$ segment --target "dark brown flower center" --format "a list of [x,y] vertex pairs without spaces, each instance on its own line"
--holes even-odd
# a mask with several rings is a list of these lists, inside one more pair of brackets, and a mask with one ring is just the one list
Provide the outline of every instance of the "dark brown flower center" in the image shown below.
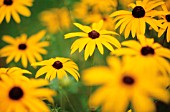
[[88,36],[93,39],[95,39],[99,37],[100,35],[97,31],[93,30],[92,31],[88,33]]
[[165,17],[168,22],[170,22],[170,14],[168,15],[165,16]]
[[104,20],[102,21],[107,21],[107,18],[105,17],[101,18]]
[[27,45],[25,44],[19,44],[18,49],[23,50],[25,50],[27,47]]
[[142,47],[141,52],[141,54],[145,56],[149,54],[152,54],[152,56],[155,52],[153,48],[148,46],[144,46],[146,47]]
[[132,77],[128,76],[124,76],[122,80],[123,83],[127,85],[132,85],[136,82],[135,81]]
[[13,1],[11,0],[4,0],[3,4],[4,3],[6,5],[12,5]]
[[57,69],[59,69],[63,67],[63,64],[59,61],[55,61],[52,66]]
[[137,18],[141,18],[145,16],[145,11],[143,7],[141,6],[136,6],[132,11],[132,13],[133,17]]
[[19,87],[13,87],[9,92],[9,97],[13,100],[18,100],[23,97],[24,94],[22,89]]

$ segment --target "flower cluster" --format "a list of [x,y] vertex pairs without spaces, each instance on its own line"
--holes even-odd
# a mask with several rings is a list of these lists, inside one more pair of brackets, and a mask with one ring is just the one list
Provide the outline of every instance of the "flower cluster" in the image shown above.
[[[169,112],[169,110],[159,105],[159,101],[165,105],[170,105],[170,62],[169,64],[170,56],[170,7],[168,0],[99,0],[65,0],[61,1],[55,0],[51,1],[45,0],[42,2],[31,0],[0,0],[0,27],[2,31],[0,34],[0,59],[0,112],[66,112],[87,112],[85,111],[101,112]],[[23,15],[30,18],[22,17]]]

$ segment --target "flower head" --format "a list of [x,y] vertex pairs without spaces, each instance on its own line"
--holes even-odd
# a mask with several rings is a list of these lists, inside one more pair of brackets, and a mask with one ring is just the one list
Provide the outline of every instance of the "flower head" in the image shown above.
[[39,62],[40,61],[42,60],[42,56],[39,54],[47,54],[47,51],[42,47],[45,47],[49,45],[49,42],[46,41],[42,42],[38,42],[45,36],[46,32],[47,31],[43,30],[31,36],[31,37],[27,39],[27,35],[25,34],[23,34],[15,39],[13,37],[9,36],[3,36],[3,40],[11,45],[6,46],[1,49],[0,50],[0,56],[3,57],[7,57],[7,58],[6,62],[8,63],[12,61],[14,59],[15,62],[18,62],[21,57],[22,66],[27,67],[27,59],[28,59],[30,63],[34,63],[37,60],[35,60],[36,58]]
[[21,21],[19,16],[18,13],[24,16],[29,17],[31,14],[30,10],[25,6],[29,6],[29,7],[33,5],[33,0],[23,0],[25,1],[19,0],[0,0],[0,23],[2,23],[3,19],[6,18],[6,22],[8,23],[10,21],[11,17],[12,16],[14,20],[18,23],[20,23],[20,21]]
[[146,0],[140,1],[142,0],[137,0],[135,5],[134,3],[129,4],[129,8],[130,6],[132,9],[132,11],[121,10],[113,12],[110,16],[113,17],[115,17],[115,22],[118,21],[115,25],[115,29],[118,29],[116,28],[120,27],[120,32],[121,34],[124,30],[125,39],[126,38],[129,36],[131,30],[132,37],[134,38],[136,34],[145,34],[146,24],[144,23],[148,23],[155,31],[158,31],[158,26],[162,25],[161,24],[157,22],[157,20],[153,18],[153,17],[158,15],[158,11],[154,10],[153,9],[158,6],[164,4],[164,2],[156,0],[155,1],[151,0]]
[[167,42],[170,42],[170,11],[168,11],[166,5],[162,5],[163,11],[167,12],[165,13],[168,13],[161,16],[162,19],[158,21],[162,23],[162,25],[158,32],[158,37],[160,37],[164,34],[162,33],[165,33]]
[[71,60],[69,58],[65,58],[57,57],[56,58],[52,58],[48,60],[40,61],[42,62],[33,63],[32,66],[44,66],[38,70],[35,76],[36,78],[44,74],[45,73],[47,73],[45,77],[45,79],[48,79],[53,80],[56,76],[57,74],[58,79],[62,79],[63,77],[67,77],[67,71],[70,74],[78,81],[78,79],[80,76],[78,72],[77,73],[78,68],[76,64],[77,63],[75,63]]
[[86,70],[82,73],[82,79],[85,85],[90,86],[94,86],[98,85],[100,87],[90,96],[89,100],[89,104],[90,108],[96,108],[100,106],[102,106],[102,112],[124,112],[126,111],[129,104],[130,103],[136,112],[151,112],[155,111],[155,106],[153,101],[152,98],[160,100],[165,102],[168,103],[170,99],[168,91],[163,87],[162,86],[162,77],[155,77],[154,75],[150,75],[141,70],[131,63],[131,57],[123,57],[123,59],[121,62],[118,58],[112,57],[108,57],[110,58],[107,58],[108,67],[104,66],[93,67]]
[[21,78],[23,80],[29,80],[26,76],[22,75],[26,73],[26,74],[30,74],[32,73],[28,71],[17,67],[12,67],[10,68],[0,68],[0,75],[0,79],[3,79],[1,77],[8,76],[12,78],[18,78],[16,79]]
[[91,57],[94,51],[96,46],[101,54],[105,53],[104,52],[103,45],[111,51],[113,51],[114,50],[112,46],[113,45],[118,48],[122,47],[121,46],[119,42],[115,37],[111,36],[112,33],[112,35],[116,35],[118,34],[112,31],[102,30],[103,22],[102,20],[97,23],[93,23],[92,25],[92,29],[91,27],[82,25],[78,23],[74,23],[75,27],[76,26],[84,32],[75,32],[66,34],[65,36],[66,40],[68,38],[72,38],[76,36],[78,36],[82,38],[78,39],[72,44],[71,49],[71,54],[75,52],[78,48],[80,53],[83,49],[84,47],[85,51],[84,56],[86,61],[90,55]]
[[[138,68],[139,67],[145,68],[144,69],[145,72],[146,70],[150,71],[154,70],[163,72],[163,74],[167,74],[166,71],[169,73],[170,73],[170,65],[168,61],[168,60],[164,59],[166,58],[170,59],[170,50],[166,48],[165,48],[158,43],[154,42],[154,39],[152,38],[145,38],[145,36],[141,35],[139,35],[139,42],[135,40],[128,40],[121,43],[124,46],[126,46],[112,52],[114,54],[118,56],[126,55],[133,56],[135,62],[137,61],[139,64]],[[151,68],[153,69],[150,69]]]
[[20,112],[18,111],[25,112],[31,111],[34,112],[50,112],[50,111],[46,105],[42,100],[42,99],[46,99],[50,101],[51,102],[53,102],[52,96],[55,95],[55,92],[47,88],[42,88],[43,86],[47,86],[48,84],[48,82],[46,80],[40,79],[37,80],[33,79],[26,81],[19,80],[17,79],[13,79],[9,77],[2,77],[5,78],[1,81],[0,82],[1,93],[0,94],[0,111],[3,112],[8,112],[6,111],[13,112]]
[[49,10],[43,11],[40,15],[40,19],[44,25],[44,27],[45,25],[50,33],[55,33],[60,30],[62,29],[66,29],[70,27],[70,23],[71,19],[69,13],[69,12],[66,8],[56,9],[58,8],[54,8]]

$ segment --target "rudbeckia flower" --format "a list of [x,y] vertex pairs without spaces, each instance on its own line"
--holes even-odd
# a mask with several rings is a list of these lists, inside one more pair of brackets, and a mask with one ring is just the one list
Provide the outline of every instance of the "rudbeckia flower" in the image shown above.
[[162,25],[161,24],[157,22],[157,20],[152,17],[159,15],[158,11],[154,10],[153,9],[160,5],[164,4],[164,2],[157,0],[146,0],[140,1],[142,0],[137,0],[135,5],[134,3],[129,4],[129,8],[130,6],[132,9],[132,11],[121,10],[113,12],[110,16],[113,17],[115,17],[115,22],[118,22],[115,24],[115,28],[116,30],[119,26],[120,28],[120,35],[124,30],[124,34],[125,38],[129,38],[128,37],[131,31],[132,36],[134,39],[135,35],[141,34],[145,34],[146,24],[144,23],[148,23],[155,31],[158,31],[158,26]]
[[51,33],[55,33],[62,29],[68,29],[70,26],[71,18],[68,10],[65,8],[57,9],[59,8],[55,8],[41,12],[40,16],[40,20],[41,20],[43,25],[47,27],[47,30]]
[[82,0],[82,4],[84,2],[85,5],[90,5],[93,9],[95,12],[108,12],[116,8],[118,3],[117,4],[117,0],[98,0],[100,1],[94,0]]
[[29,80],[26,76],[22,75],[26,73],[27,74],[31,74],[31,72],[27,71],[27,70],[16,67],[12,67],[10,68],[0,68],[0,79],[3,79],[1,77],[5,76],[9,76],[9,77],[18,79],[19,78],[22,80]]
[[42,60],[42,56],[39,54],[47,54],[47,51],[42,47],[45,47],[49,45],[49,42],[45,41],[41,42],[38,42],[45,36],[46,32],[44,29],[36,34],[32,35],[31,37],[27,39],[27,35],[26,34],[22,34],[20,37],[14,38],[10,36],[3,36],[2,40],[10,44],[6,46],[1,49],[0,50],[0,56],[3,57],[7,57],[6,62],[8,63],[12,61],[14,59],[15,62],[18,62],[20,58],[21,59],[22,65],[25,67],[27,67],[28,61],[27,63],[27,58],[31,64],[32,63],[36,62],[36,58],[39,62],[40,61]]
[[162,25],[158,32],[158,37],[161,37],[165,31],[165,33],[167,42],[170,42],[170,11],[168,11],[166,6],[164,5],[162,5],[163,11],[167,12],[167,14],[166,15],[162,15],[161,18],[163,19],[158,21],[162,23]]
[[0,0],[0,23],[2,23],[3,19],[6,18],[6,22],[9,23],[11,18],[11,15],[15,21],[15,22],[20,23],[21,21],[19,15],[20,14],[24,16],[29,17],[31,14],[30,10],[25,6],[27,6],[31,7],[33,4],[33,0]]
[[55,94],[55,92],[50,89],[46,88],[43,88],[43,86],[47,86],[48,84],[49,83],[45,80],[39,79],[38,80],[32,79],[28,81],[24,81],[10,78],[8,77],[4,77],[3,81],[0,81],[0,86],[1,90],[0,97],[0,111],[3,112],[50,112],[49,108],[46,105],[42,100],[42,99],[46,99],[50,101],[51,102],[53,102],[52,96],[56,95]]
[[92,27],[82,25],[78,23],[75,23],[73,24],[84,32],[77,32],[69,33],[65,35],[65,39],[70,38],[74,38],[72,37],[78,36],[82,38],[78,39],[72,44],[71,49],[71,54],[75,52],[78,48],[80,53],[83,49],[83,48],[85,49],[85,53],[84,54],[85,60],[87,60],[89,56],[92,56],[96,46],[101,54],[105,54],[104,53],[103,45],[111,51],[115,50],[113,49],[113,45],[114,46],[118,48],[122,47],[121,46],[119,42],[115,37],[111,36],[112,35],[118,35],[118,34],[112,31],[102,30],[103,22],[102,20],[97,23],[93,23],[92,26]]
[[102,106],[102,112],[126,112],[129,104],[131,104],[132,108],[137,112],[155,112],[156,109],[154,103],[153,99],[155,99],[168,103],[170,100],[169,92],[163,87],[161,86],[163,81],[164,80],[159,80],[163,77],[155,77],[152,75],[147,74],[149,73],[145,73],[136,67],[136,65],[132,64],[131,63],[131,58],[129,57],[123,57],[123,59],[121,62],[118,58],[112,57],[108,57],[110,58],[107,58],[108,67],[104,66],[98,66],[90,68],[82,72],[82,80],[86,86],[99,86],[91,95],[89,99],[89,107],[95,109],[100,106]]
[[[100,21],[101,20],[103,20],[103,29],[110,30],[114,30],[114,23],[113,18],[112,18],[109,16],[112,10],[110,11],[104,12],[106,11],[96,11],[95,9],[95,5],[91,5],[93,4],[97,4],[97,2],[104,2],[108,3],[110,3],[106,1],[108,0],[96,1],[88,1],[84,0],[83,2],[79,2],[74,5],[73,14],[74,17],[80,19],[81,19],[82,22],[86,24],[89,24]],[[104,7],[106,10],[106,7],[103,6],[102,3],[101,4],[102,8]],[[88,2],[93,2],[91,3]]]
[[[128,40],[121,43],[124,47],[121,48],[112,52],[112,54],[114,54],[118,56],[126,55],[133,56],[135,63],[137,60],[139,66],[137,67],[140,67],[144,69],[144,71],[153,71],[151,70],[158,71],[158,70],[160,71],[164,74],[168,74],[166,72],[170,73],[170,65],[168,61],[168,60],[164,59],[166,58],[170,59],[170,50],[167,48],[165,48],[158,43],[154,42],[154,39],[152,38],[145,38],[145,36],[141,35],[139,35],[139,42],[135,40]],[[150,69],[151,68],[153,69]]]
[[38,70],[35,76],[36,78],[44,74],[45,73],[47,73],[45,77],[45,79],[49,79],[52,80],[57,77],[58,79],[62,79],[63,77],[67,77],[67,72],[71,75],[78,81],[78,79],[80,76],[78,72],[77,73],[78,67],[73,61],[68,58],[56,57],[57,58],[52,58],[48,60],[46,60],[39,62],[33,63],[32,66],[44,66]]

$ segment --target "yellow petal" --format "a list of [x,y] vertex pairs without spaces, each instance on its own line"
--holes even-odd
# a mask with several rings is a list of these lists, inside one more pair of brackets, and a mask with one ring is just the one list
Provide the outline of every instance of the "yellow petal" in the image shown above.
[[101,20],[97,23],[93,23],[92,26],[92,30],[94,30],[98,32],[100,31],[103,25],[103,20]]
[[142,46],[140,45],[138,41],[132,40],[128,40],[121,43],[123,46],[124,46],[134,49],[138,51],[140,50]]
[[100,53],[103,55],[104,51],[103,47],[100,41],[98,40],[100,39],[95,39],[95,42]]
[[118,33],[112,31],[102,30],[101,29],[100,34],[103,35],[108,34],[119,35]]
[[78,23],[74,23],[74,25],[83,31],[87,33],[91,32],[92,30],[89,26],[85,26]]
[[112,79],[112,77],[113,73],[111,72],[109,68],[101,66],[97,66],[99,67],[93,67],[88,69],[84,71],[83,71],[82,75],[82,79],[85,84],[86,85],[90,85],[88,86],[93,85],[98,85],[106,83],[110,80]]
[[17,12],[24,16],[29,17],[31,14],[30,10],[26,7],[21,5],[17,5],[17,7],[15,8]]
[[105,41],[100,40],[102,41],[101,42],[105,47],[111,51],[113,51],[114,50],[112,46],[110,45],[111,44]]
[[129,36],[132,25],[132,21],[129,22],[131,23],[128,23],[125,29],[125,34],[124,32],[125,38],[125,39],[129,37],[127,36]]
[[[121,46],[120,42],[114,37],[109,35],[102,35],[103,38],[102,39],[106,39],[104,40],[110,43],[118,48],[122,47]],[[101,40],[101,41],[102,41],[103,40]]]
[[140,34],[143,34],[144,36],[146,28],[145,20],[142,18],[140,18],[139,20],[140,26],[139,24],[140,30]]
[[21,60],[22,64],[26,69],[27,66],[27,58],[26,54],[22,54]]
[[149,97],[145,96],[138,92],[139,93],[137,93],[133,96],[132,103],[133,106],[135,111],[138,112],[154,112],[156,110],[155,106],[153,102]]
[[13,37],[6,35],[4,35],[2,39],[4,41],[10,44],[15,44],[16,42],[16,41]]
[[72,33],[69,33],[63,36],[65,36],[65,39],[70,38],[72,38],[77,36],[82,37],[87,37],[89,36],[85,33],[81,32],[76,32]]
[[147,17],[145,20],[154,30],[158,32],[158,29],[157,24],[153,21],[154,20]]
[[109,16],[112,17],[120,15],[131,15],[132,12],[124,10],[121,10],[114,12]]

